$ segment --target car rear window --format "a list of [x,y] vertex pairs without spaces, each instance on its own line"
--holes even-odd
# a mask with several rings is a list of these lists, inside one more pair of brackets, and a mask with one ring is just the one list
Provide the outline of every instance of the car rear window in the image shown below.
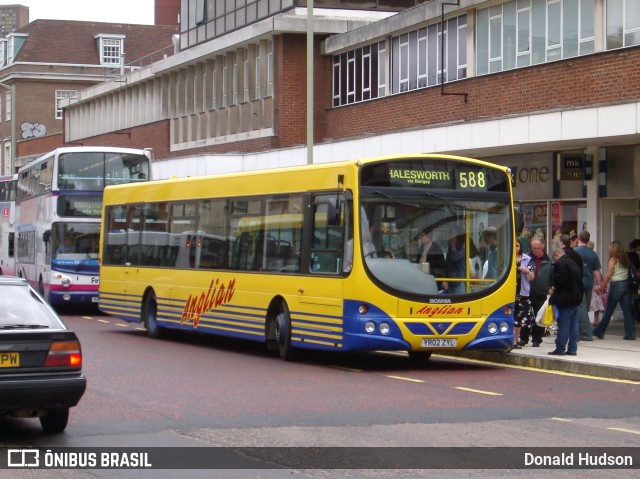
[[4,327],[11,326],[24,325],[25,329],[34,328],[38,326],[44,328],[63,329],[63,326],[40,299],[36,297],[28,287],[20,285],[5,285],[0,288],[0,330]]

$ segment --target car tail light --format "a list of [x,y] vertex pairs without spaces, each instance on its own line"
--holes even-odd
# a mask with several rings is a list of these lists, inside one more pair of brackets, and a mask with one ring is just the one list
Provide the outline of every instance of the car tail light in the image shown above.
[[45,367],[54,367],[67,366],[80,367],[82,364],[82,357],[80,345],[79,341],[56,341],[52,342],[44,364]]

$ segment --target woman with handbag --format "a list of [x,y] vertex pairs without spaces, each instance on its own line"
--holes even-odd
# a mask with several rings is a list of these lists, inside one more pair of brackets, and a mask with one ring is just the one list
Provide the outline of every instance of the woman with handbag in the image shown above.
[[631,303],[632,295],[636,292],[630,290],[629,274],[629,270],[631,263],[622,245],[619,241],[612,241],[609,246],[609,257],[607,265],[607,273],[599,289],[599,293],[605,292],[608,284],[609,286],[605,311],[603,316],[599,323],[593,330],[593,335],[600,339],[604,339],[604,335],[616,307],[619,303],[623,312],[624,320],[624,340],[636,340],[634,318],[631,309]]

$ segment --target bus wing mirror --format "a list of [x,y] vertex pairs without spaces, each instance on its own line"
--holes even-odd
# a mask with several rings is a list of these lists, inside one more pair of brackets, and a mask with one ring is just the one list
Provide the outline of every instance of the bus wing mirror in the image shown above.
[[42,239],[44,243],[48,243],[50,239],[51,234],[51,230],[47,230],[43,232],[43,234]]
[[518,236],[522,233],[523,230],[525,225],[524,222],[524,217],[520,207],[515,207],[514,209],[514,213],[515,231]]
[[340,208],[341,204],[338,198],[336,198],[335,202],[331,201],[327,202],[327,222],[328,226],[340,226],[341,222]]

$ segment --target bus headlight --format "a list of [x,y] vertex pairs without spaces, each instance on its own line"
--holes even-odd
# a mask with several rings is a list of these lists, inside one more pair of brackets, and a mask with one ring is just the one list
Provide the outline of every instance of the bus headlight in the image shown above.
[[61,281],[61,285],[65,288],[69,288],[71,284],[71,280],[69,278],[65,277],[63,277]]
[[375,329],[375,323],[372,321],[368,321],[364,324],[364,328],[366,332],[370,334],[374,333]]
[[384,322],[383,321],[380,325],[379,329],[381,334],[386,335],[388,335],[390,331],[390,326],[388,323]]
[[495,334],[498,330],[498,325],[494,322],[492,322],[488,324],[488,330],[490,334]]
[[509,324],[506,322],[501,322],[500,325],[500,332],[502,333],[506,333],[509,329]]

